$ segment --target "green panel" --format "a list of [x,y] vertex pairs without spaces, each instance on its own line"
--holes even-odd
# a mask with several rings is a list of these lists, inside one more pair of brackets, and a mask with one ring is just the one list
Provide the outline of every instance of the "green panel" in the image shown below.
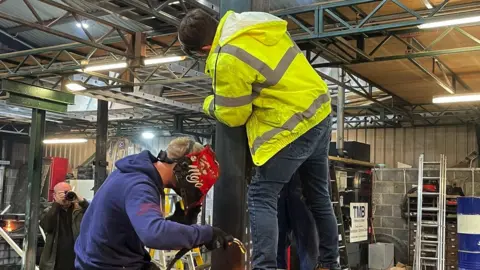
[[7,103],[10,104],[15,105],[32,108],[40,109],[53,112],[64,113],[67,111],[67,104],[60,103],[42,100],[29,97],[20,95],[16,95],[15,93],[10,93],[10,96],[8,100],[7,98]]
[[44,88],[39,87],[17,82],[9,80],[2,80],[1,90],[5,90],[5,91],[34,98],[66,104],[74,104],[74,99],[75,95],[66,92],[62,92]]

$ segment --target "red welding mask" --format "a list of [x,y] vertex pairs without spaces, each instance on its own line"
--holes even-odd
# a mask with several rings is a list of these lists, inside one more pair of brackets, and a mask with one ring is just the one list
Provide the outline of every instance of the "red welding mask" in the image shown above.
[[219,175],[219,166],[214,153],[210,146],[206,146],[202,151],[192,153],[177,159],[169,159],[164,151],[161,151],[158,157],[160,161],[172,164],[176,163],[174,169],[174,173],[176,180],[176,186],[172,189],[180,196],[181,196],[184,203],[185,209],[187,212],[191,208],[202,205],[205,196],[218,179]]

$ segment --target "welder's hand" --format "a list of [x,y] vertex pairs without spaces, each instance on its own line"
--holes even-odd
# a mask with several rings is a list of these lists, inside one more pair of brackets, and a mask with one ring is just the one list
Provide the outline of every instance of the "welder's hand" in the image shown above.
[[205,244],[205,247],[210,250],[212,250],[220,248],[227,249],[230,243],[233,243],[234,239],[233,236],[229,235],[220,229],[215,227],[212,227],[213,231],[213,237],[211,241]]

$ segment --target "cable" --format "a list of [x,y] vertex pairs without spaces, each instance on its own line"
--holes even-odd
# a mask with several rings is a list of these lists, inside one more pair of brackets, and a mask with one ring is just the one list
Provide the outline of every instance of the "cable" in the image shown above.
[[170,270],[175,264],[178,260],[179,260],[191,250],[187,248],[184,248],[177,252],[174,257],[167,266],[166,269],[166,270]]

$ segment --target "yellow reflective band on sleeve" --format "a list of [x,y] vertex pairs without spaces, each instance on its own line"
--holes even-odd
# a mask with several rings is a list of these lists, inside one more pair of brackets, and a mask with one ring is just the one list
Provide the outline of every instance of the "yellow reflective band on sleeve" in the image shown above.
[[243,49],[232,45],[227,45],[222,47],[218,46],[215,52],[218,53],[225,53],[234,56],[247,64],[266,78],[265,82],[259,83],[253,83],[252,88],[254,92],[260,92],[263,88],[267,88],[276,85],[282,78],[297,55],[301,53],[301,52],[296,45],[289,48],[279,62],[276,68],[272,69],[266,64],[259,59],[254,56]]
[[302,121],[309,118],[313,117],[319,108],[324,104],[330,101],[330,96],[326,93],[326,94],[321,95],[312,103],[308,109],[303,112],[296,113],[284,123],[281,127],[275,128],[271,130],[266,132],[262,135],[258,137],[254,140],[253,145],[251,149],[251,153],[254,154],[256,151],[262,144],[271,139],[278,134],[286,130],[291,131]]
[[253,96],[251,95],[242,96],[238,97],[226,97],[215,94],[215,104],[219,106],[228,107],[238,107],[250,104],[253,100]]

